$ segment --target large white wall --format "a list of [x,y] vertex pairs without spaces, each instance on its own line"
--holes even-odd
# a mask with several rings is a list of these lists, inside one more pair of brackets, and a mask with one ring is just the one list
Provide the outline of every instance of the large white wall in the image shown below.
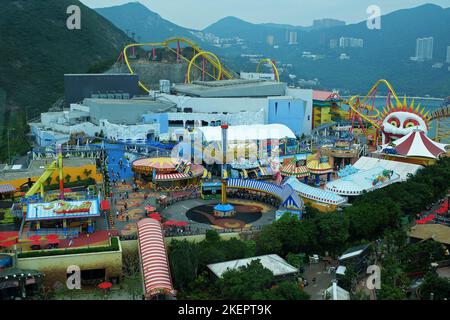
[[203,98],[197,97],[179,96],[163,94],[162,96],[172,102],[176,103],[179,108],[192,108],[193,112],[206,113],[218,112],[219,113],[227,112],[232,113],[236,113],[242,111],[258,112],[259,111],[264,110],[264,121],[267,122],[268,106],[268,98]]

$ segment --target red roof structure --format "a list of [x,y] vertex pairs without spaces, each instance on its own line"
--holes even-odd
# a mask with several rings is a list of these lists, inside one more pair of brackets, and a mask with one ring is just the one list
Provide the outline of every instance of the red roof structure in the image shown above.
[[163,235],[160,222],[149,218],[140,220],[137,224],[138,240],[139,253],[141,261],[145,292],[145,296],[148,300],[157,295],[163,294],[175,297],[176,292],[173,288],[167,254],[164,243]]
[[329,91],[327,91],[313,90],[313,100],[324,101],[326,101],[336,99],[340,99],[340,97],[337,93]]
[[[395,149],[398,155],[410,157],[420,157],[437,159],[440,155],[446,152],[445,147],[449,145],[439,143],[434,141],[427,137],[424,131],[420,130],[415,130],[407,135],[391,143],[395,145]],[[383,146],[383,149],[390,148],[390,144]]]

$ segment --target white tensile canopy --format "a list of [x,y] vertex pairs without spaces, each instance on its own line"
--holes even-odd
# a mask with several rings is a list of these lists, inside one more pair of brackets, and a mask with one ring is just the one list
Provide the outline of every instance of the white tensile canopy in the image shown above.
[[[277,140],[288,138],[296,138],[295,134],[287,126],[280,124],[270,124],[268,125],[260,125],[238,126],[229,126],[227,133],[227,139],[230,143],[234,141],[245,141],[268,140],[270,139]],[[197,129],[202,132],[204,139],[209,142],[218,141],[222,141],[222,130],[220,126],[216,127],[207,126],[209,127],[198,127]]]

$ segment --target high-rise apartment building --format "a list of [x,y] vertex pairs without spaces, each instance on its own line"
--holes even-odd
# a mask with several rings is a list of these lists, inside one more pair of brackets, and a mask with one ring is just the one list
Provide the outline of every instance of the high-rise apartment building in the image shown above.
[[298,44],[297,39],[297,32],[293,31],[290,31],[289,34],[289,45],[293,45]]
[[449,63],[450,65],[450,45],[448,46],[447,47],[446,62],[447,63]]
[[426,38],[417,38],[416,41],[416,57],[415,55],[416,60],[423,61],[428,60],[432,60],[433,56],[433,46],[434,38],[432,37],[428,37]]

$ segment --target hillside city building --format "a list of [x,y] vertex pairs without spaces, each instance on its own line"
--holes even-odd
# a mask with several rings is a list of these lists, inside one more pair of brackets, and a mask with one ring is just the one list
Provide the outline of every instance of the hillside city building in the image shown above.
[[433,59],[433,52],[434,38],[432,37],[428,37],[426,38],[417,38],[416,41],[416,52],[415,57],[412,58],[412,60],[419,61],[428,61]]

